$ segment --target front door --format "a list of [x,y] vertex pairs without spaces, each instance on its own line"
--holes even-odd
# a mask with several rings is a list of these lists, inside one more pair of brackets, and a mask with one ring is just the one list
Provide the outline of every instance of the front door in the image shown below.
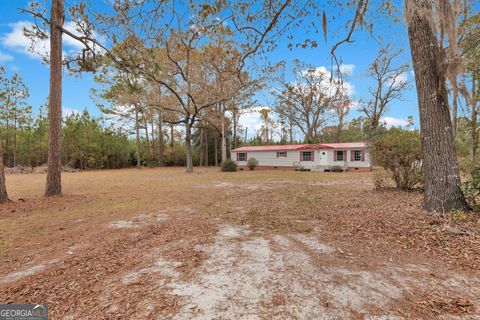
[[320,165],[328,165],[328,152],[325,150],[319,150],[318,153],[318,160]]

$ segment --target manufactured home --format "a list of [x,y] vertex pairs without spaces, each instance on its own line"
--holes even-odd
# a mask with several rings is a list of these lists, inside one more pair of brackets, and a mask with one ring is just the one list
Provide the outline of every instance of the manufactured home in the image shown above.
[[371,162],[367,143],[363,142],[354,142],[350,143],[301,144],[287,145],[249,146],[240,147],[232,150],[232,159],[236,161],[240,167],[246,167],[248,159],[255,158],[258,162],[258,169],[290,169],[301,168],[314,171],[329,171],[334,167],[339,167],[343,170],[348,171],[371,171]]

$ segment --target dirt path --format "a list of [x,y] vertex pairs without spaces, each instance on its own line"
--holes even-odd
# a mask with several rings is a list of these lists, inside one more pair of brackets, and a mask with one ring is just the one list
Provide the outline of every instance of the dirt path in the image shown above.
[[[15,250],[15,245],[7,246],[0,268],[0,303],[48,303],[52,319],[97,319],[104,318],[127,319],[480,319],[480,273],[464,266],[476,263],[478,256],[463,257],[444,253],[460,243],[465,244],[462,253],[470,253],[479,242],[476,234],[456,236],[446,234],[436,216],[410,221],[422,213],[415,204],[419,199],[417,194],[372,194],[367,176],[298,175],[293,173],[270,173],[244,174],[234,181],[225,175],[207,171],[204,176],[200,175],[180,184],[183,188],[167,190],[179,201],[156,198],[161,190],[141,191],[150,201],[99,215],[58,217],[43,226],[41,218],[36,228],[47,228],[44,238],[25,238],[5,232],[4,243],[14,242],[26,250]],[[3,221],[20,230],[31,231],[30,217],[36,214],[33,210],[19,216],[26,221],[19,223],[10,212],[3,212]],[[58,202],[44,204],[46,209],[73,208],[76,201],[66,196]],[[180,172],[165,171],[148,172],[164,179],[182,177]],[[104,200],[95,197],[87,192],[77,201],[97,203]],[[462,223],[461,228],[471,230],[479,224],[475,221]],[[434,246],[440,235],[447,244]],[[373,216],[372,206],[381,211],[382,215]],[[368,205],[357,200],[372,196]],[[184,201],[184,192],[190,192],[191,201]],[[388,207],[396,214],[384,218]],[[130,190],[118,191],[118,197],[124,196]],[[405,227],[408,222],[417,227]],[[143,179],[133,175],[130,179]],[[44,248],[35,252],[37,246]]]

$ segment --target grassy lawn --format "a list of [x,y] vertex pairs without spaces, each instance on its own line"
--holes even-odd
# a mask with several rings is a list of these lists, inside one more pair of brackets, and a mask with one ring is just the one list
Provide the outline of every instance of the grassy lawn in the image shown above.
[[63,175],[63,197],[42,199],[45,174],[7,175],[7,185],[13,202],[0,208],[0,302],[47,302],[54,318],[68,316],[188,319],[273,319],[356,318],[390,316],[427,319],[441,315],[479,317],[480,275],[480,224],[478,214],[440,216],[421,211],[421,194],[392,191],[374,191],[370,173],[325,173],[282,171],[243,171],[222,174],[217,168],[197,168],[193,174],[186,174],[183,168],[131,169],[67,173]]

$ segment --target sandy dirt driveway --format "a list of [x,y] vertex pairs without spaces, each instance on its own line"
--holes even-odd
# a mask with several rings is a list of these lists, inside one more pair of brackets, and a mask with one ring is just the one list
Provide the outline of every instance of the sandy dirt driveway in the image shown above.
[[446,216],[430,214],[420,209],[421,194],[392,191],[374,192],[370,173],[323,173],[280,171],[263,171],[222,173],[216,168],[198,168],[194,174],[185,174],[181,168],[136,169],[73,173],[64,175],[64,196],[50,199],[41,198],[45,176],[41,174],[9,175],[7,181],[13,202],[0,208],[0,303],[48,303],[51,319],[480,319],[480,222],[478,213],[454,213]]

